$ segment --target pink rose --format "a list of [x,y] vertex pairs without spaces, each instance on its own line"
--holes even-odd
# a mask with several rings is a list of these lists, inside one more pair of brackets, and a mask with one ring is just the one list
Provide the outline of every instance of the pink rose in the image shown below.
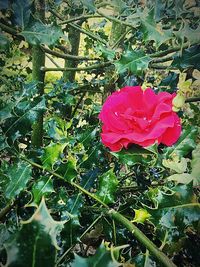
[[172,109],[172,101],[176,94],[171,94],[166,92],[162,92],[157,94],[150,88],[143,91],[140,86],[127,86],[109,96],[105,102],[99,115],[100,120],[103,122],[101,137],[104,145],[110,148],[111,151],[118,151],[123,147],[127,148],[129,144],[137,144],[143,147],[147,147],[157,142],[158,144],[162,143],[168,146],[173,145],[178,139],[180,137],[181,131],[180,119]]

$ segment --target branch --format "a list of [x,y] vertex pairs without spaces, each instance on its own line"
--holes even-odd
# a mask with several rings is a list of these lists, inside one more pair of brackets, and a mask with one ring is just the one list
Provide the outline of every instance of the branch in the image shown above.
[[67,23],[73,22],[79,20],[84,20],[90,18],[100,18],[103,16],[99,15],[95,15],[89,14],[91,15],[84,15],[68,19],[69,20],[65,20],[59,23],[58,25],[69,24]]
[[[107,44],[106,41],[92,33],[86,30],[85,30],[78,26],[73,23],[68,23],[68,25],[69,25],[82,33],[83,33],[89,36],[93,39],[97,41],[99,41],[105,44]],[[49,11],[54,15],[60,19],[60,20],[64,21],[64,18],[59,14],[54,11],[55,10],[50,9]]]
[[15,202],[12,201],[10,202],[6,205],[7,206],[3,208],[0,212],[0,221],[2,221],[6,214],[9,213],[9,212],[12,208],[14,206]]
[[60,66],[55,62],[53,58],[52,58],[47,54],[46,53],[46,57],[49,58],[50,61],[58,68],[60,68]]
[[54,176],[65,181],[67,183],[71,185],[94,200],[98,203],[100,204],[108,210],[108,215],[122,224],[143,244],[152,254],[156,259],[166,267],[176,267],[176,265],[162,252],[155,246],[153,242],[146,237],[137,227],[122,215],[118,212],[112,209],[108,209],[110,208],[100,199],[95,194],[91,193],[84,188],[72,181],[67,181],[64,177],[53,171],[48,170],[41,165],[38,164],[24,157],[20,156],[19,156],[21,159],[31,164],[31,165],[40,169],[48,172]]
[[94,59],[86,57],[79,56],[75,56],[70,54],[64,53],[66,54],[62,53],[59,52],[55,51],[54,51],[43,46],[41,46],[42,50],[49,54],[50,54],[59,58],[68,59],[80,61],[85,60],[89,61],[90,60],[98,60],[94,58]]
[[193,98],[189,98],[185,100],[185,103],[189,103],[196,102],[200,101],[200,97],[191,97]]
[[155,246],[153,242],[148,239],[137,227],[122,215],[114,210],[110,210],[108,213],[112,218],[116,220],[120,223],[124,225],[137,239],[145,246],[160,263],[162,263],[163,266],[168,267],[176,267],[176,265],[161,251]]
[[111,61],[107,62],[98,64],[96,64],[89,66],[85,67],[71,68],[48,68],[44,67],[40,69],[45,72],[50,71],[86,71],[91,70],[98,69],[102,68],[107,67],[113,64],[113,62]]
[[132,24],[125,21],[123,21],[112,16],[106,15],[100,11],[97,11],[98,14],[108,19],[109,20],[116,22],[120,24],[125,25],[127,26],[135,29],[137,27]]
[[68,25],[69,25],[77,30],[81,31],[80,32],[85,34],[89,36],[93,39],[97,41],[99,41],[104,44],[105,44],[106,46],[107,42],[98,36],[86,30],[85,30],[82,28],[78,26],[73,23],[68,23]]

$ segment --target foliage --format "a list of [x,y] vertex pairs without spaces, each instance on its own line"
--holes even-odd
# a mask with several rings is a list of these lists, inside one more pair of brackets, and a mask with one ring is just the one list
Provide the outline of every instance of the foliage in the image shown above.
[[[198,1],[164,1],[114,0],[105,2],[94,0],[70,1],[45,1],[45,18],[41,19],[39,4],[44,1],[0,1],[1,18],[0,23],[0,68],[1,72],[0,87],[0,146],[1,156],[0,177],[0,265],[5,266],[133,266],[137,267],[150,266],[173,266],[172,260],[177,266],[200,266],[197,247],[200,241],[198,236],[200,209],[199,203],[200,163],[199,130],[199,91],[200,87],[199,44],[199,25],[200,9]],[[144,90],[149,86],[156,92],[178,93],[173,105],[182,122],[182,133],[178,141],[171,147],[156,144],[143,148],[133,144],[127,149],[112,153],[102,145],[100,135],[101,127],[98,117],[102,104],[110,94],[126,85],[131,86],[140,85]],[[32,63],[38,60],[32,54],[33,47],[46,54],[46,64],[38,68],[38,77],[33,80],[32,73]],[[40,146],[33,146],[33,133],[38,123],[42,128],[41,136],[44,143]],[[120,212],[121,221],[112,216],[112,212]],[[72,79],[66,80],[66,71]]]

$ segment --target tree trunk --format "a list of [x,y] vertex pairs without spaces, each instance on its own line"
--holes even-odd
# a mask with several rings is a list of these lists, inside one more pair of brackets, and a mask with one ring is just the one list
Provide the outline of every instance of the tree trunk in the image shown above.
[[[71,50],[70,54],[74,55],[78,55],[79,50],[80,38],[80,32],[77,30],[71,27],[69,27],[68,38],[69,41],[71,46]],[[65,71],[64,73],[63,71],[63,76],[64,82],[69,82],[67,81],[74,82],[76,73],[75,71]],[[67,60],[66,58],[65,63],[65,67],[69,67],[76,68],[78,64],[78,61],[72,60]]]
[[[33,45],[32,48],[32,80],[38,82],[38,94],[43,96],[44,92],[44,78],[45,74],[41,71],[41,67],[45,66],[45,54],[38,45]],[[36,122],[34,123],[33,128],[31,139],[32,143],[33,146],[38,148],[42,146],[43,140],[43,114],[39,114]],[[35,16],[39,19],[44,22],[45,18],[45,0],[35,0]]]

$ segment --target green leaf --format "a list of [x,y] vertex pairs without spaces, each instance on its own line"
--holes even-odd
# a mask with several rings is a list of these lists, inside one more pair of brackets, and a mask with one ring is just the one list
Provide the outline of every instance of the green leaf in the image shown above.
[[55,267],[56,249],[59,249],[56,239],[63,227],[64,222],[58,222],[54,221],[49,212],[43,199],[40,204],[38,208],[30,219],[22,222],[22,227],[10,241],[5,244],[6,249],[7,253],[7,262],[6,266],[11,267],[18,266],[22,267],[33,266],[42,266]]
[[114,197],[114,193],[115,193],[117,188],[118,182],[117,178],[113,172],[112,168],[111,170],[108,171],[101,176],[99,178],[99,186],[98,190],[96,194],[103,202],[107,204],[112,203],[115,201]]
[[63,34],[61,28],[57,26],[49,25],[42,24],[41,22],[35,22],[34,24],[20,33],[25,38],[27,42],[33,45],[45,44],[48,45],[54,45]]
[[[75,254],[75,259],[72,264],[71,266],[74,267],[97,267],[117,267],[122,265],[116,261],[113,256],[113,253],[114,249],[109,249],[102,243],[95,253],[95,255],[87,258],[83,258]],[[119,248],[114,248],[117,249]]]
[[183,130],[180,138],[179,139],[173,146],[165,148],[163,151],[166,158],[172,158],[176,156],[177,156],[180,158],[187,155],[189,153],[193,150],[196,146],[195,140],[198,132],[197,128],[190,126]]
[[38,204],[43,196],[44,196],[49,193],[54,192],[53,185],[52,177],[44,177],[46,176],[42,177],[37,181],[33,184],[32,190],[33,196],[33,203]]
[[95,12],[96,8],[95,5],[95,1],[93,0],[81,0],[81,2],[85,8],[86,7],[89,11]]
[[146,163],[151,161],[153,157],[151,157],[157,155],[157,149],[155,146],[151,146],[146,148],[142,148],[142,147],[136,145],[132,145],[130,148],[126,149],[122,149],[121,151],[117,152],[111,152],[111,154],[115,156],[121,163],[126,164],[130,166],[132,166],[135,164],[142,163]]
[[77,175],[77,171],[76,164],[77,162],[76,158],[72,156],[68,156],[68,161],[66,162],[62,162],[57,170],[57,172],[63,176],[67,181],[72,181]]
[[200,46],[194,46],[184,50],[181,54],[180,56],[180,54],[174,57],[174,59],[171,65],[173,67],[175,67],[181,70],[188,68],[192,67],[190,68],[199,69],[200,67]]
[[31,174],[32,170],[31,165],[25,162],[23,162],[19,161],[19,162],[13,165],[11,165],[7,171],[6,176],[8,176],[9,180],[9,182],[5,190],[5,194],[6,198],[10,199],[14,199],[23,189],[25,189],[27,183],[31,178]]
[[61,212],[62,219],[67,221],[66,222],[64,228],[61,234],[62,237],[64,241],[64,245],[65,249],[67,249],[76,243],[80,236],[80,231],[81,229],[79,220],[80,214],[80,210],[83,204],[83,200],[82,195],[83,194],[79,193],[77,194],[76,194],[67,200],[67,202],[63,208]]
[[118,61],[115,61],[115,66],[118,73],[123,73],[126,71],[127,71],[136,75],[140,75],[141,74],[146,70],[148,69],[148,65],[151,60],[150,56],[146,54],[141,50],[132,50],[130,47],[129,49],[125,51],[125,52]]
[[60,156],[67,144],[65,142],[64,144],[56,143],[51,142],[49,145],[44,148],[44,153],[41,158],[42,162],[44,167],[48,169],[52,169],[54,164],[56,163],[56,161],[60,159]]
[[149,219],[156,227],[161,236],[166,235],[166,231],[168,236],[165,236],[165,241],[166,243],[174,241],[178,241],[179,238],[185,236],[185,229],[189,226],[191,226],[200,219],[200,205],[197,201],[197,199],[193,193],[192,183],[185,185],[178,185],[172,188],[170,193],[164,192],[157,188],[155,189],[151,189],[148,193],[149,199],[154,202],[155,207],[151,208],[146,206],[146,208],[151,215]]
[[53,117],[47,119],[44,126],[49,136],[50,137],[57,141],[66,140],[67,134],[67,128],[68,130],[71,126],[71,122],[67,122],[61,118],[57,116],[53,116]]
[[153,9],[146,14],[145,10],[143,13],[142,12],[140,17],[141,19],[141,24],[140,29],[143,33],[144,39],[146,41],[151,41],[151,40],[155,41],[156,46],[158,47],[163,43],[172,38],[172,33],[171,29],[169,30],[164,30],[161,23],[156,23],[155,19],[154,18],[154,9]]
[[31,11],[31,6],[33,1],[31,0],[17,0],[12,3],[13,14],[13,19],[14,23],[21,27],[23,30],[28,24],[30,19]]
[[195,29],[190,28],[189,24],[187,23],[189,22],[185,22],[184,25],[184,27],[180,29],[175,34],[182,42],[182,43],[184,42],[184,38],[187,38],[187,40],[190,44],[190,45],[194,44],[198,44],[200,41],[200,25]]

